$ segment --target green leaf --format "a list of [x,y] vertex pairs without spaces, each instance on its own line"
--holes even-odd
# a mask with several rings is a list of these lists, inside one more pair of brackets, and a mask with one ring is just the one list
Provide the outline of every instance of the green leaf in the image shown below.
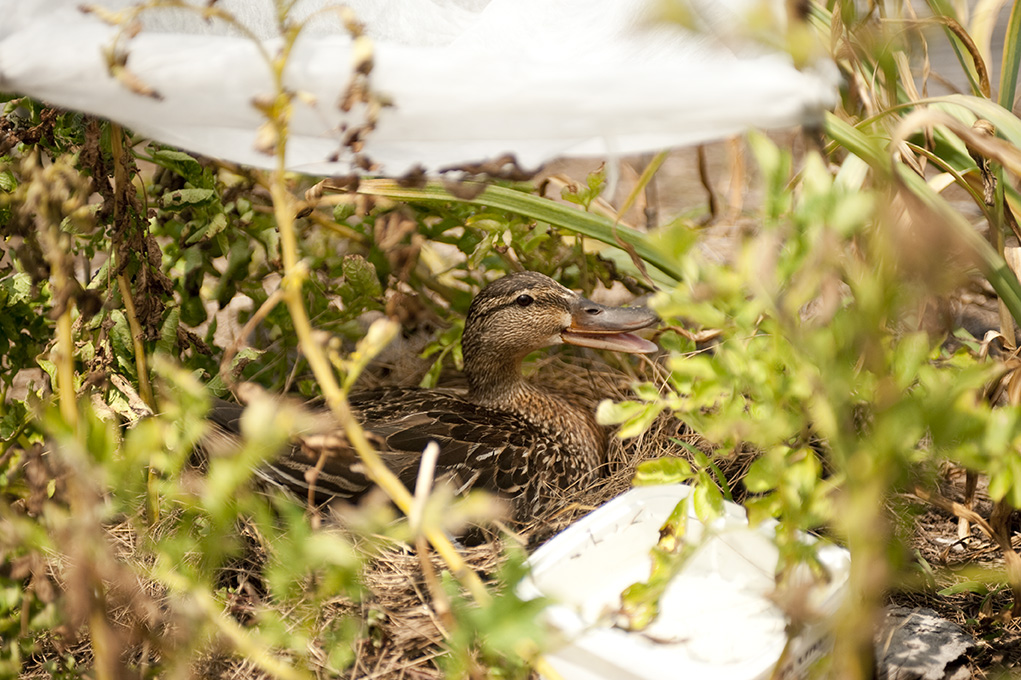
[[367,300],[376,300],[382,296],[382,289],[376,269],[372,264],[360,255],[346,255],[342,263],[342,271],[345,281],[345,286],[341,293],[346,304],[351,301],[360,299]]
[[642,486],[683,483],[691,479],[695,474],[689,462],[683,458],[669,457],[664,457],[643,462],[638,465],[632,482],[633,486]]
[[977,581],[967,581],[939,590],[938,594],[942,596],[950,596],[964,593],[969,594],[986,595],[990,592],[988,584]]
[[653,422],[665,408],[665,404],[658,402],[646,404],[634,415],[622,424],[617,432],[617,436],[622,439],[626,439],[638,436],[647,431]]
[[602,192],[606,183],[606,177],[605,166],[597,171],[589,174],[584,187],[565,186],[561,191],[561,198],[568,202],[576,204],[588,210],[591,204]]
[[747,474],[742,481],[745,487],[752,493],[763,493],[774,489],[780,484],[780,476],[781,470],[777,468],[775,462],[765,455],[753,461],[749,469]]
[[356,206],[351,202],[345,202],[335,205],[333,211],[333,220],[339,224],[344,222],[356,213]]
[[111,318],[114,322],[109,332],[111,346],[118,365],[123,372],[132,378],[136,378],[136,365],[134,359],[134,346],[127,320],[123,312],[118,309],[111,311]]
[[786,188],[791,172],[791,156],[789,152],[780,150],[778,146],[770,139],[765,134],[753,131],[748,134],[747,140],[759,166],[766,183],[766,215],[768,219],[775,220],[788,211],[790,206],[790,193]]
[[11,172],[5,170],[0,172],[0,190],[7,192],[12,192],[17,188],[18,184],[16,178]]
[[649,402],[658,401],[660,396],[659,388],[654,384],[646,382],[635,385],[633,389],[637,397],[644,401]]
[[497,186],[486,186],[482,192],[473,198],[463,198],[452,196],[439,182],[431,182],[420,188],[403,187],[395,181],[374,179],[361,181],[357,193],[380,196],[412,202],[437,202],[448,203],[452,201],[497,208],[542,221],[597,240],[614,247],[620,247],[620,242],[631,248],[641,259],[657,268],[674,280],[681,279],[681,273],[675,261],[659,252],[642,232],[614,222],[608,218],[594,213],[584,212],[561,203],[520,191]]
[[226,215],[221,212],[216,212],[208,223],[197,230],[185,241],[186,245],[193,245],[202,241],[218,236],[227,228],[228,224]]
[[747,512],[749,524],[754,527],[766,520],[780,516],[784,508],[780,494],[776,493],[771,493],[766,495],[748,499],[745,501],[744,505]]
[[995,501],[1000,501],[1010,492],[1014,483],[1013,470],[1007,468],[999,471],[991,475],[989,480],[988,491],[989,497]]
[[169,309],[160,331],[160,337],[156,345],[155,351],[164,353],[171,356],[175,355],[178,341],[178,331],[180,323],[181,313],[180,307],[174,306]]
[[633,418],[640,414],[646,408],[646,404],[632,401],[614,402],[608,399],[604,399],[599,404],[596,411],[596,420],[601,425],[617,425]]
[[161,200],[161,207],[167,210],[176,210],[188,207],[197,207],[210,204],[216,199],[216,192],[212,189],[196,188],[186,188],[167,192],[163,196]]
[[699,473],[699,483],[695,486],[692,496],[692,503],[697,517],[704,523],[708,523],[721,515],[724,507],[722,494],[714,482],[704,473]]
[[21,272],[0,279],[0,288],[6,295],[6,300],[5,305],[11,305],[30,302],[33,298],[32,293],[33,286],[29,275]]
[[170,149],[162,149],[154,152],[151,157],[155,163],[176,173],[193,185],[200,185],[203,173],[202,167],[196,159],[183,152]]
[[1021,2],[1014,1],[1004,34],[1004,48],[1002,56],[998,100],[1001,107],[1008,110],[1014,108],[1018,76],[1019,71],[1021,71]]
[[49,376],[51,385],[57,385],[56,364],[48,359],[46,359],[39,357],[36,361],[39,367]]
[[621,614],[627,622],[626,629],[633,631],[644,630],[655,620],[659,612],[659,592],[657,588],[646,583],[634,583],[626,588],[621,595]]
[[1021,507],[1021,485],[1016,482],[1021,479],[1021,458],[1015,448],[1010,452],[1007,464],[1010,470],[1012,483],[1006,495],[1008,502],[1013,508],[1017,508]]

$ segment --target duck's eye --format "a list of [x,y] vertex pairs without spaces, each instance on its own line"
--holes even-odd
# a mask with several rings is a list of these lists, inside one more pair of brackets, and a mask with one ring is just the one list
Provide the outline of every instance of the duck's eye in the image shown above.
[[526,307],[530,305],[534,300],[530,295],[526,294],[521,294],[516,299],[516,303],[522,307]]

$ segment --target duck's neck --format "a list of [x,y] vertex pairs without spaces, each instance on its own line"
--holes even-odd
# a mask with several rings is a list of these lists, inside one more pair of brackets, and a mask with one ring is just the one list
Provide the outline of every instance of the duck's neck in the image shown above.
[[575,454],[590,460],[592,464],[603,463],[606,451],[605,432],[597,425],[591,412],[556,394],[535,386],[521,375],[521,357],[473,356],[465,352],[465,372],[469,385],[469,399],[475,403],[496,410],[514,413],[528,421],[550,437],[566,444]]
[[516,400],[523,390],[528,390],[530,386],[521,374],[522,356],[503,355],[493,352],[482,352],[477,348],[466,343],[463,350],[465,376],[468,382],[470,396],[474,402],[487,406],[497,406],[510,400]]

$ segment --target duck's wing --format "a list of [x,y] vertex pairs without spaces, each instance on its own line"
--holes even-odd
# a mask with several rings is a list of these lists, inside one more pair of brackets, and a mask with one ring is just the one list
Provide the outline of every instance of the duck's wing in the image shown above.
[[[440,448],[433,476],[448,482],[457,493],[472,488],[483,488],[506,496],[517,496],[527,489],[534,472],[529,463],[543,439],[531,424],[516,416],[480,407],[460,398],[457,393],[443,391],[383,390],[359,394],[352,398],[352,405],[359,414],[367,435],[389,469],[409,488],[413,488],[418,476],[422,452],[433,441]],[[355,499],[372,487],[359,457],[340,428],[296,437],[291,447],[276,459],[259,469],[258,474],[265,480],[319,504],[338,499]],[[242,406],[225,402],[215,407],[209,419],[214,423],[217,437],[238,437]]]
[[513,415],[474,407],[455,413],[444,411],[426,411],[374,428],[373,432],[384,439],[388,462],[397,452],[401,452],[403,468],[391,467],[406,486],[413,487],[418,475],[421,455],[430,442],[435,442],[439,448],[435,471],[436,478],[447,477],[459,494],[469,488],[480,488],[510,496],[521,493],[529,479],[528,460],[541,441],[532,425]]

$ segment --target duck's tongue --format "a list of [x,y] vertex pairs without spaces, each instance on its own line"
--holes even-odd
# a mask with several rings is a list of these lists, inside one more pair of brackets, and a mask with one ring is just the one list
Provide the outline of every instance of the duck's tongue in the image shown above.
[[659,347],[654,343],[631,333],[592,333],[576,332],[569,329],[561,334],[561,338],[565,343],[599,349],[603,349],[635,354],[655,352]]
[[604,349],[628,353],[649,353],[658,350],[657,345],[630,332],[653,325],[659,320],[652,311],[643,307],[608,307],[580,297],[573,306],[571,325],[561,333],[561,339],[566,343],[599,349]]

